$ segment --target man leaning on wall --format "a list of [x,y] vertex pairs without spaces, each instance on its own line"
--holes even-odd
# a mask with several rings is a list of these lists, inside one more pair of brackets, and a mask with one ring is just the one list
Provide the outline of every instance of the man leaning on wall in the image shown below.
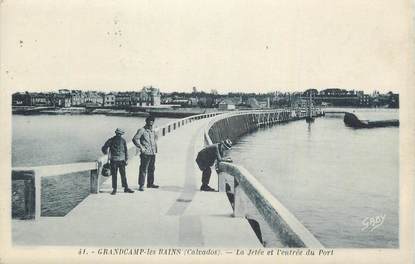
[[202,149],[197,155],[196,162],[199,168],[202,172],[202,184],[200,188],[201,191],[215,191],[215,189],[211,188],[209,184],[211,173],[211,168],[215,162],[232,162],[232,159],[229,157],[224,157],[225,150],[229,150],[232,146],[232,142],[229,138],[225,140],[215,144],[210,145]]

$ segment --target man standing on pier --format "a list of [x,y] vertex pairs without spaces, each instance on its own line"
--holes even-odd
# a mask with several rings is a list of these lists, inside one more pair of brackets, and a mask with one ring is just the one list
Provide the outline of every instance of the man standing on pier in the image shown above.
[[159,188],[159,186],[154,184],[155,161],[157,150],[157,137],[155,132],[153,129],[153,125],[155,120],[153,116],[150,116],[145,119],[146,124],[144,127],[139,129],[135,135],[132,140],[134,144],[140,151],[140,163],[138,183],[139,185],[139,191],[144,191],[143,187],[145,182],[146,174],[147,176],[147,188]]
[[210,180],[211,173],[211,169],[210,167],[214,165],[215,161],[220,162],[232,162],[231,158],[223,158],[224,150],[228,150],[232,148],[232,143],[230,139],[227,139],[219,143],[210,145],[201,150],[197,155],[196,162],[198,166],[202,172],[202,184],[200,188],[201,191],[216,191],[208,185]]
[[124,131],[118,128],[115,131],[115,136],[107,140],[102,148],[102,152],[107,155],[108,151],[108,147],[110,151],[110,165],[112,177],[112,186],[113,190],[111,195],[115,195],[117,191],[117,172],[119,169],[121,175],[122,187],[124,187],[124,192],[129,193],[135,192],[128,188],[128,186],[125,171],[125,167],[128,161],[128,152],[125,139],[121,137],[124,133]]

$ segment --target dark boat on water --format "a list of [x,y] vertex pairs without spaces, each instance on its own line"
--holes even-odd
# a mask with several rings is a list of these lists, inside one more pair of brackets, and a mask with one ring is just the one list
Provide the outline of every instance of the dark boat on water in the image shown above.
[[366,120],[360,120],[355,114],[347,112],[345,112],[344,119],[344,121],[345,125],[350,127],[357,128],[369,128],[384,127],[395,126],[399,126],[399,120],[395,119],[387,120],[372,121]]

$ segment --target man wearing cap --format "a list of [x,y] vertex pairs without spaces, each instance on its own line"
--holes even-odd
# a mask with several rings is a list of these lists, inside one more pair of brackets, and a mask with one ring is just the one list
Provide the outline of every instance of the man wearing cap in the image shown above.
[[224,161],[225,162],[232,162],[231,158],[223,158],[224,150],[230,150],[232,146],[231,140],[227,139],[219,143],[210,145],[201,150],[197,155],[196,162],[198,166],[202,172],[202,184],[200,188],[201,191],[216,191],[208,185],[210,180],[211,172],[211,166],[213,166],[215,161],[220,162]]
[[121,129],[117,128],[115,131],[115,136],[107,140],[101,150],[104,154],[108,154],[108,147],[110,151],[110,163],[112,178],[112,186],[113,190],[111,194],[115,195],[117,191],[117,175],[118,169],[120,172],[123,189],[124,187],[124,192],[129,193],[135,192],[128,188],[128,186],[125,171],[125,167],[128,161],[128,152],[125,139],[121,137],[125,132]]
[[144,186],[146,175],[147,177],[147,188],[159,188],[159,186],[154,184],[155,161],[157,150],[157,137],[155,132],[153,129],[154,120],[155,120],[153,116],[150,116],[145,119],[146,125],[138,130],[132,140],[134,144],[140,151],[140,164],[138,182],[139,187],[138,191],[144,191],[143,186]]

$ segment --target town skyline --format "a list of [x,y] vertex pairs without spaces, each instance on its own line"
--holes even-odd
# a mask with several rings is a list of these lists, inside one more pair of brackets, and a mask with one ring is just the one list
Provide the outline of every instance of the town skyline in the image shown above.
[[162,92],[159,88],[151,86],[145,86],[139,91],[105,92],[61,89],[57,91],[44,93],[34,92],[17,92],[12,94],[12,107],[19,107],[35,106],[65,107],[78,106],[91,108],[102,107],[129,109],[148,106],[153,107],[172,107],[176,106],[185,107],[206,107],[210,108],[223,107],[234,109],[238,106],[243,108],[247,107],[256,109],[261,108],[281,107],[305,105],[312,97],[315,105],[327,106],[331,105],[336,106],[377,107],[399,108],[399,94],[395,94],[391,91],[384,94],[376,91],[371,94],[366,94],[362,91],[349,90],[334,88],[330,88],[321,90],[313,89],[309,89],[299,92],[286,92],[250,93],[232,92],[225,94],[220,94],[215,91],[208,93],[198,90],[194,86],[192,92]]
[[95,92],[110,93],[129,92],[140,91],[144,87],[154,87],[160,89],[160,93],[190,93],[194,92],[194,88],[196,88],[197,92],[210,93],[216,93],[222,95],[226,95],[230,93],[261,94],[266,94],[278,92],[279,93],[301,93],[307,90],[311,89],[315,89],[319,91],[329,89],[337,89],[351,91],[362,91],[366,94],[372,94],[377,92],[381,93],[385,93],[392,92],[396,94],[400,94],[399,89],[379,89],[375,88],[369,89],[364,89],[345,87],[336,87],[332,86],[328,87],[307,87],[301,88],[297,90],[293,89],[272,89],[268,90],[262,89],[256,89],[247,91],[235,90],[223,91],[225,90],[210,89],[208,88],[204,89],[194,86],[187,89],[177,90],[165,89],[156,85],[141,85],[143,86],[132,87],[124,89],[118,88],[90,88],[92,89],[80,88],[64,87],[45,89],[32,89],[28,88],[14,89],[10,89],[10,93],[22,93],[26,92],[39,93],[44,93],[57,92],[60,90],[77,90],[85,92]]

